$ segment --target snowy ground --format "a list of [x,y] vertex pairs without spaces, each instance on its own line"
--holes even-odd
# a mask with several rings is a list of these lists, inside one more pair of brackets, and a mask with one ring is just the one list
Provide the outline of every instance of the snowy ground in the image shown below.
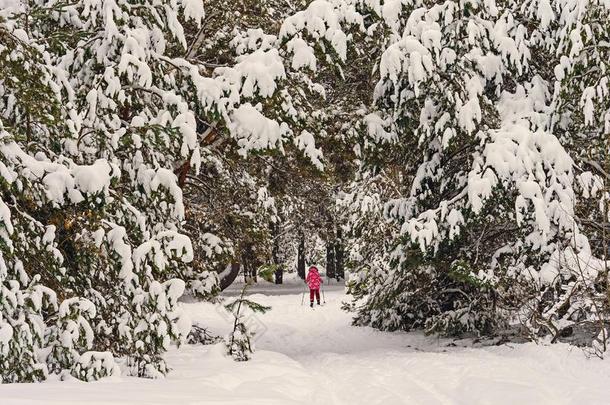
[[[326,306],[313,309],[301,305],[301,295],[289,285],[286,290],[274,290],[274,295],[255,294],[251,297],[274,308],[271,312],[252,320],[261,333],[256,343],[258,349],[252,361],[245,363],[236,363],[224,357],[221,346],[185,346],[170,351],[166,357],[173,370],[166,379],[155,381],[125,377],[93,383],[67,382],[50,382],[39,384],[0,386],[0,404],[157,404],[161,405],[220,404],[313,404],[322,405],[345,404],[461,404],[465,405],[538,404],[609,404],[610,362],[586,358],[581,350],[562,345],[544,347],[531,344],[481,348],[447,347],[448,342],[424,337],[418,334],[394,334],[378,332],[368,328],[350,327],[350,316],[339,309],[345,295],[335,287],[326,288]],[[227,315],[210,304],[183,304],[194,320],[210,326],[218,334],[228,332]]]

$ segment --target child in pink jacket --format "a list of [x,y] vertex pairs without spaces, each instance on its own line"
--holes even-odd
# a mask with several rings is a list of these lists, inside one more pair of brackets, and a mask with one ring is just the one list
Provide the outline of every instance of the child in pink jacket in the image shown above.
[[314,301],[314,294],[318,305],[320,305],[320,286],[323,281],[319,274],[318,269],[314,266],[310,266],[305,282],[308,284],[310,291],[310,306],[313,307]]

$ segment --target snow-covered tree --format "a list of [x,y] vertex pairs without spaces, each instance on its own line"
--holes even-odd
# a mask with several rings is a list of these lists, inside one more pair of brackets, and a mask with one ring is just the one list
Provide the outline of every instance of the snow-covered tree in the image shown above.
[[247,283],[242,289],[240,296],[236,299],[225,305],[225,309],[231,313],[233,317],[233,330],[225,339],[225,344],[228,355],[232,357],[235,361],[248,361],[254,351],[254,346],[252,340],[254,335],[247,324],[251,317],[258,313],[263,314],[272,308],[265,306],[245,298],[245,293],[249,285]]
[[537,48],[533,55],[544,55],[535,62],[547,74],[550,85],[552,118],[547,127],[556,134],[574,161],[576,199],[574,203],[574,212],[569,212],[575,227],[568,240],[558,244],[545,268],[549,274],[541,296],[534,304],[538,309],[530,319],[534,324],[533,330],[539,334],[550,333],[553,339],[586,329],[597,331],[598,356],[607,349],[608,333],[603,325],[608,316],[607,292],[608,280],[608,209],[608,151],[609,105],[606,99],[608,76],[608,50],[604,44],[608,41],[608,22],[610,7],[603,2],[589,1],[575,2],[559,1],[543,2],[533,1],[523,8],[536,23],[532,38],[532,46]]
[[[199,252],[211,251],[206,245],[209,234],[217,237],[225,248],[215,259],[205,255],[195,260],[198,266],[224,268],[227,260],[242,261],[248,273],[254,271],[249,263],[253,260],[260,264],[277,250],[275,234],[286,236],[292,244],[284,244],[288,252],[297,246],[300,234],[313,234],[300,219],[318,216],[320,195],[335,176],[327,174],[339,165],[350,166],[350,159],[343,159],[339,153],[328,154],[334,159],[327,162],[322,152],[323,147],[336,150],[344,146],[339,134],[348,125],[336,119],[345,110],[338,107],[338,102],[347,91],[338,91],[336,84],[347,61],[347,39],[340,27],[360,27],[353,5],[339,10],[327,1],[303,2],[304,10],[294,12],[302,5],[298,2],[270,0],[241,5],[235,13],[210,13],[204,26],[190,33],[193,37],[187,58],[206,67],[215,76],[235,75],[241,71],[252,73],[242,87],[234,91],[231,100],[249,104],[270,120],[260,128],[262,133],[273,137],[272,142],[251,142],[238,133],[241,129],[224,117],[203,117],[202,168],[199,174],[187,173],[184,181],[188,212],[197,216],[198,221],[189,221],[187,228]],[[226,2],[210,1],[205,7],[221,9]],[[244,128],[258,128],[248,123]],[[252,140],[262,138],[248,135]]]
[[0,382],[30,382],[45,379],[47,372],[44,361],[40,362],[39,353],[44,344],[46,331],[42,311],[57,309],[56,293],[40,282],[41,276],[28,273],[28,269],[37,266],[60,269],[53,257],[54,245],[44,237],[46,228],[22,210],[12,208],[18,203],[35,205],[34,199],[23,194],[22,190],[30,185],[25,179],[16,184],[16,174],[6,156],[18,153],[25,155],[15,142],[15,138],[24,141],[31,137],[34,126],[40,122],[52,122],[57,118],[59,106],[51,85],[50,72],[39,49],[30,44],[26,33],[15,26],[15,22],[6,19],[13,9],[8,5],[0,15],[0,101],[3,112],[0,121],[0,137],[2,156],[0,163],[1,216],[0,229],[0,356]]
[[575,193],[573,160],[551,130],[552,78],[532,60],[531,47],[538,44],[531,36],[518,3],[456,2],[429,3],[425,2],[403,3],[392,12],[381,13],[391,33],[379,66],[381,78],[376,91],[378,111],[365,116],[368,138],[364,144],[365,164],[375,169],[397,166],[401,173],[400,192],[405,195],[385,203],[386,216],[400,226],[400,236],[391,248],[392,266],[369,285],[368,298],[359,309],[356,321],[385,329],[422,327],[439,333],[489,332],[522,311],[528,312],[555,277],[548,266],[556,249],[570,242],[578,231],[574,218]]
[[[189,328],[177,307],[177,299],[184,289],[184,281],[173,279],[192,257],[190,240],[178,232],[184,215],[181,193],[172,170],[174,160],[183,157],[198,165],[198,150],[195,118],[182,94],[189,95],[186,78],[180,77],[168,56],[170,47],[185,45],[178,15],[200,20],[204,13],[198,2],[166,5],[143,2],[136,4],[113,2],[37,3],[14,1],[2,9],[2,76],[0,82],[2,112],[1,149],[3,225],[2,272],[2,360],[10,366],[2,368],[2,379],[29,381],[45,378],[48,363],[54,373],[72,369],[74,375],[88,379],[108,374],[100,369],[90,374],[87,367],[97,367],[99,356],[79,357],[87,350],[107,352],[104,369],[115,370],[111,356],[125,356],[132,374],[155,377],[168,371],[161,356],[171,342],[185,338]],[[52,350],[45,361],[43,354],[47,347]]]

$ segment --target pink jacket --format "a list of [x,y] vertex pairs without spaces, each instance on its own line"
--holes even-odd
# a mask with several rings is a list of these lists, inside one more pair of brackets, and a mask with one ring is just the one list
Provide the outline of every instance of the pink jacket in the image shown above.
[[315,290],[319,289],[321,284],[323,281],[321,277],[318,272],[317,268],[313,267],[311,269],[310,267],[308,274],[306,278],[306,282],[311,290]]

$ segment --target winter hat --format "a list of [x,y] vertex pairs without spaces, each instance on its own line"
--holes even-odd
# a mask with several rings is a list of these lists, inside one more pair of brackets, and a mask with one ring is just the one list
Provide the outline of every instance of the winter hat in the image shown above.
[[317,272],[319,272],[318,268],[315,266],[310,266],[309,271],[314,270]]

